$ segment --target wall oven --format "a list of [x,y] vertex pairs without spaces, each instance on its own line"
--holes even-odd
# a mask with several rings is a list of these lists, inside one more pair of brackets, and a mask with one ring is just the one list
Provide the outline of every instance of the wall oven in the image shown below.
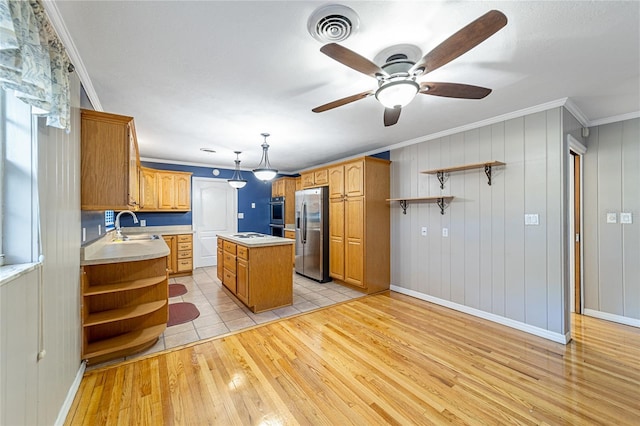
[[285,197],[275,197],[271,198],[270,205],[270,225],[280,225],[284,226],[285,222]]
[[272,236],[280,237],[284,237],[284,225],[276,225],[272,224],[270,225],[271,229],[271,232]]

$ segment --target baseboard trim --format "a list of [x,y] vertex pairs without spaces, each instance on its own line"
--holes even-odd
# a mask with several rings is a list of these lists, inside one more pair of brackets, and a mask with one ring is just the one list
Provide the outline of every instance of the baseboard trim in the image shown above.
[[497,315],[466,306],[453,302],[394,285],[390,285],[390,289],[394,291],[432,303],[487,320],[512,328],[562,344],[568,344],[571,339],[570,331],[565,335],[547,330]]
[[86,362],[82,361],[75,378],[68,392],[63,404],[60,409],[58,416],[54,424],[57,426],[62,426],[65,422],[72,404],[80,386],[81,381],[86,369]]
[[583,315],[589,316],[609,321],[631,326],[640,328],[640,319],[636,319],[622,316],[605,312],[589,309],[584,309]]

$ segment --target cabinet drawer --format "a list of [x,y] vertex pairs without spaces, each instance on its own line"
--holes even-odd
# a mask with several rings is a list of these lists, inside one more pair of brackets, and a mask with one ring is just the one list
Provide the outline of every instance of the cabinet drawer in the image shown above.
[[243,246],[237,246],[237,257],[243,259],[248,260],[248,248]]
[[192,248],[192,243],[190,242],[178,242],[178,247],[176,248],[180,251],[181,250],[191,250]]
[[236,254],[236,244],[228,241],[224,241],[224,251],[230,253],[234,255]]
[[187,258],[191,259],[192,257],[192,251],[190,250],[182,250],[177,252],[177,258],[179,259],[183,259]]
[[186,242],[191,243],[192,241],[192,235],[190,234],[182,234],[177,236],[178,243],[181,243]]
[[224,261],[224,268],[229,270],[235,273],[236,271],[236,256],[230,254],[225,252]]
[[192,259],[190,258],[188,259],[182,259],[178,260],[177,264],[177,268],[178,272],[190,271],[193,269],[192,264]]
[[223,283],[230,290],[235,294],[236,292],[236,275],[235,273],[230,271],[225,268],[224,272]]

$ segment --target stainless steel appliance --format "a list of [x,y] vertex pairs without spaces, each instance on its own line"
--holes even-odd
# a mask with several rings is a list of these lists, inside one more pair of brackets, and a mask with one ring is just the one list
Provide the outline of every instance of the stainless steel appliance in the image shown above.
[[295,269],[297,273],[320,282],[330,281],[329,272],[329,245],[328,210],[329,206],[328,193],[328,186],[296,191],[295,196],[296,213],[295,218],[296,233],[295,254]]
[[285,197],[273,197],[270,201],[270,225],[283,225],[284,227],[285,221]]
[[284,237],[284,225],[278,225],[270,224],[271,230],[271,235],[273,236],[280,237]]

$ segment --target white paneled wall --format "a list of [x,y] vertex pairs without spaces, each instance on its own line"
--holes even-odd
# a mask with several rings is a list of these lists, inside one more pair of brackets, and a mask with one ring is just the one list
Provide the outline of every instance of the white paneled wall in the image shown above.
[[[520,324],[522,329],[539,330],[539,334],[562,340],[568,331],[565,312],[567,246],[566,231],[567,148],[563,136],[563,107],[545,111],[401,148],[392,150],[392,198],[450,195],[455,197],[442,216],[436,204],[410,203],[405,216],[397,205],[392,205],[392,283],[394,289],[474,313],[491,319],[504,318],[509,325]],[[492,160],[504,161],[507,166],[494,168],[492,186],[488,185],[483,169],[451,173],[442,191],[436,177],[420,171]],[[525,227],[524,214],[538,214],[540,225]],[[427,236],[421,236],[421,228],[427,226]],[[443,236],[443,227],[448,229],[448,237]]]
[[[80,246],[80,118],[79,114],[80,84],[76,76],[72,74],[72,132],[68,134],[61,130],[43,126],[44,120],[39,119],[38,138],[39,188],[43,262],[40,267],[0,287],[0,342],[2,349],[0,411],[0,424],[17,425],[54,424],[80,368],[79,262]],[[43,359],[37,362],[37,353],[43,350],[47,352]],[[42,306],[39,305],[39,291],[42,291]]]
[[[588,140],[588,148],[584,158],[584,223],[585,227],[584,244],[584,299],[585,313],[633,325],[640,326],[640,118],[591,128]],[[632,212],[632,224],[620,224],[621,212]],[[607,223],[606,213],[616,213],[616,223]]]

